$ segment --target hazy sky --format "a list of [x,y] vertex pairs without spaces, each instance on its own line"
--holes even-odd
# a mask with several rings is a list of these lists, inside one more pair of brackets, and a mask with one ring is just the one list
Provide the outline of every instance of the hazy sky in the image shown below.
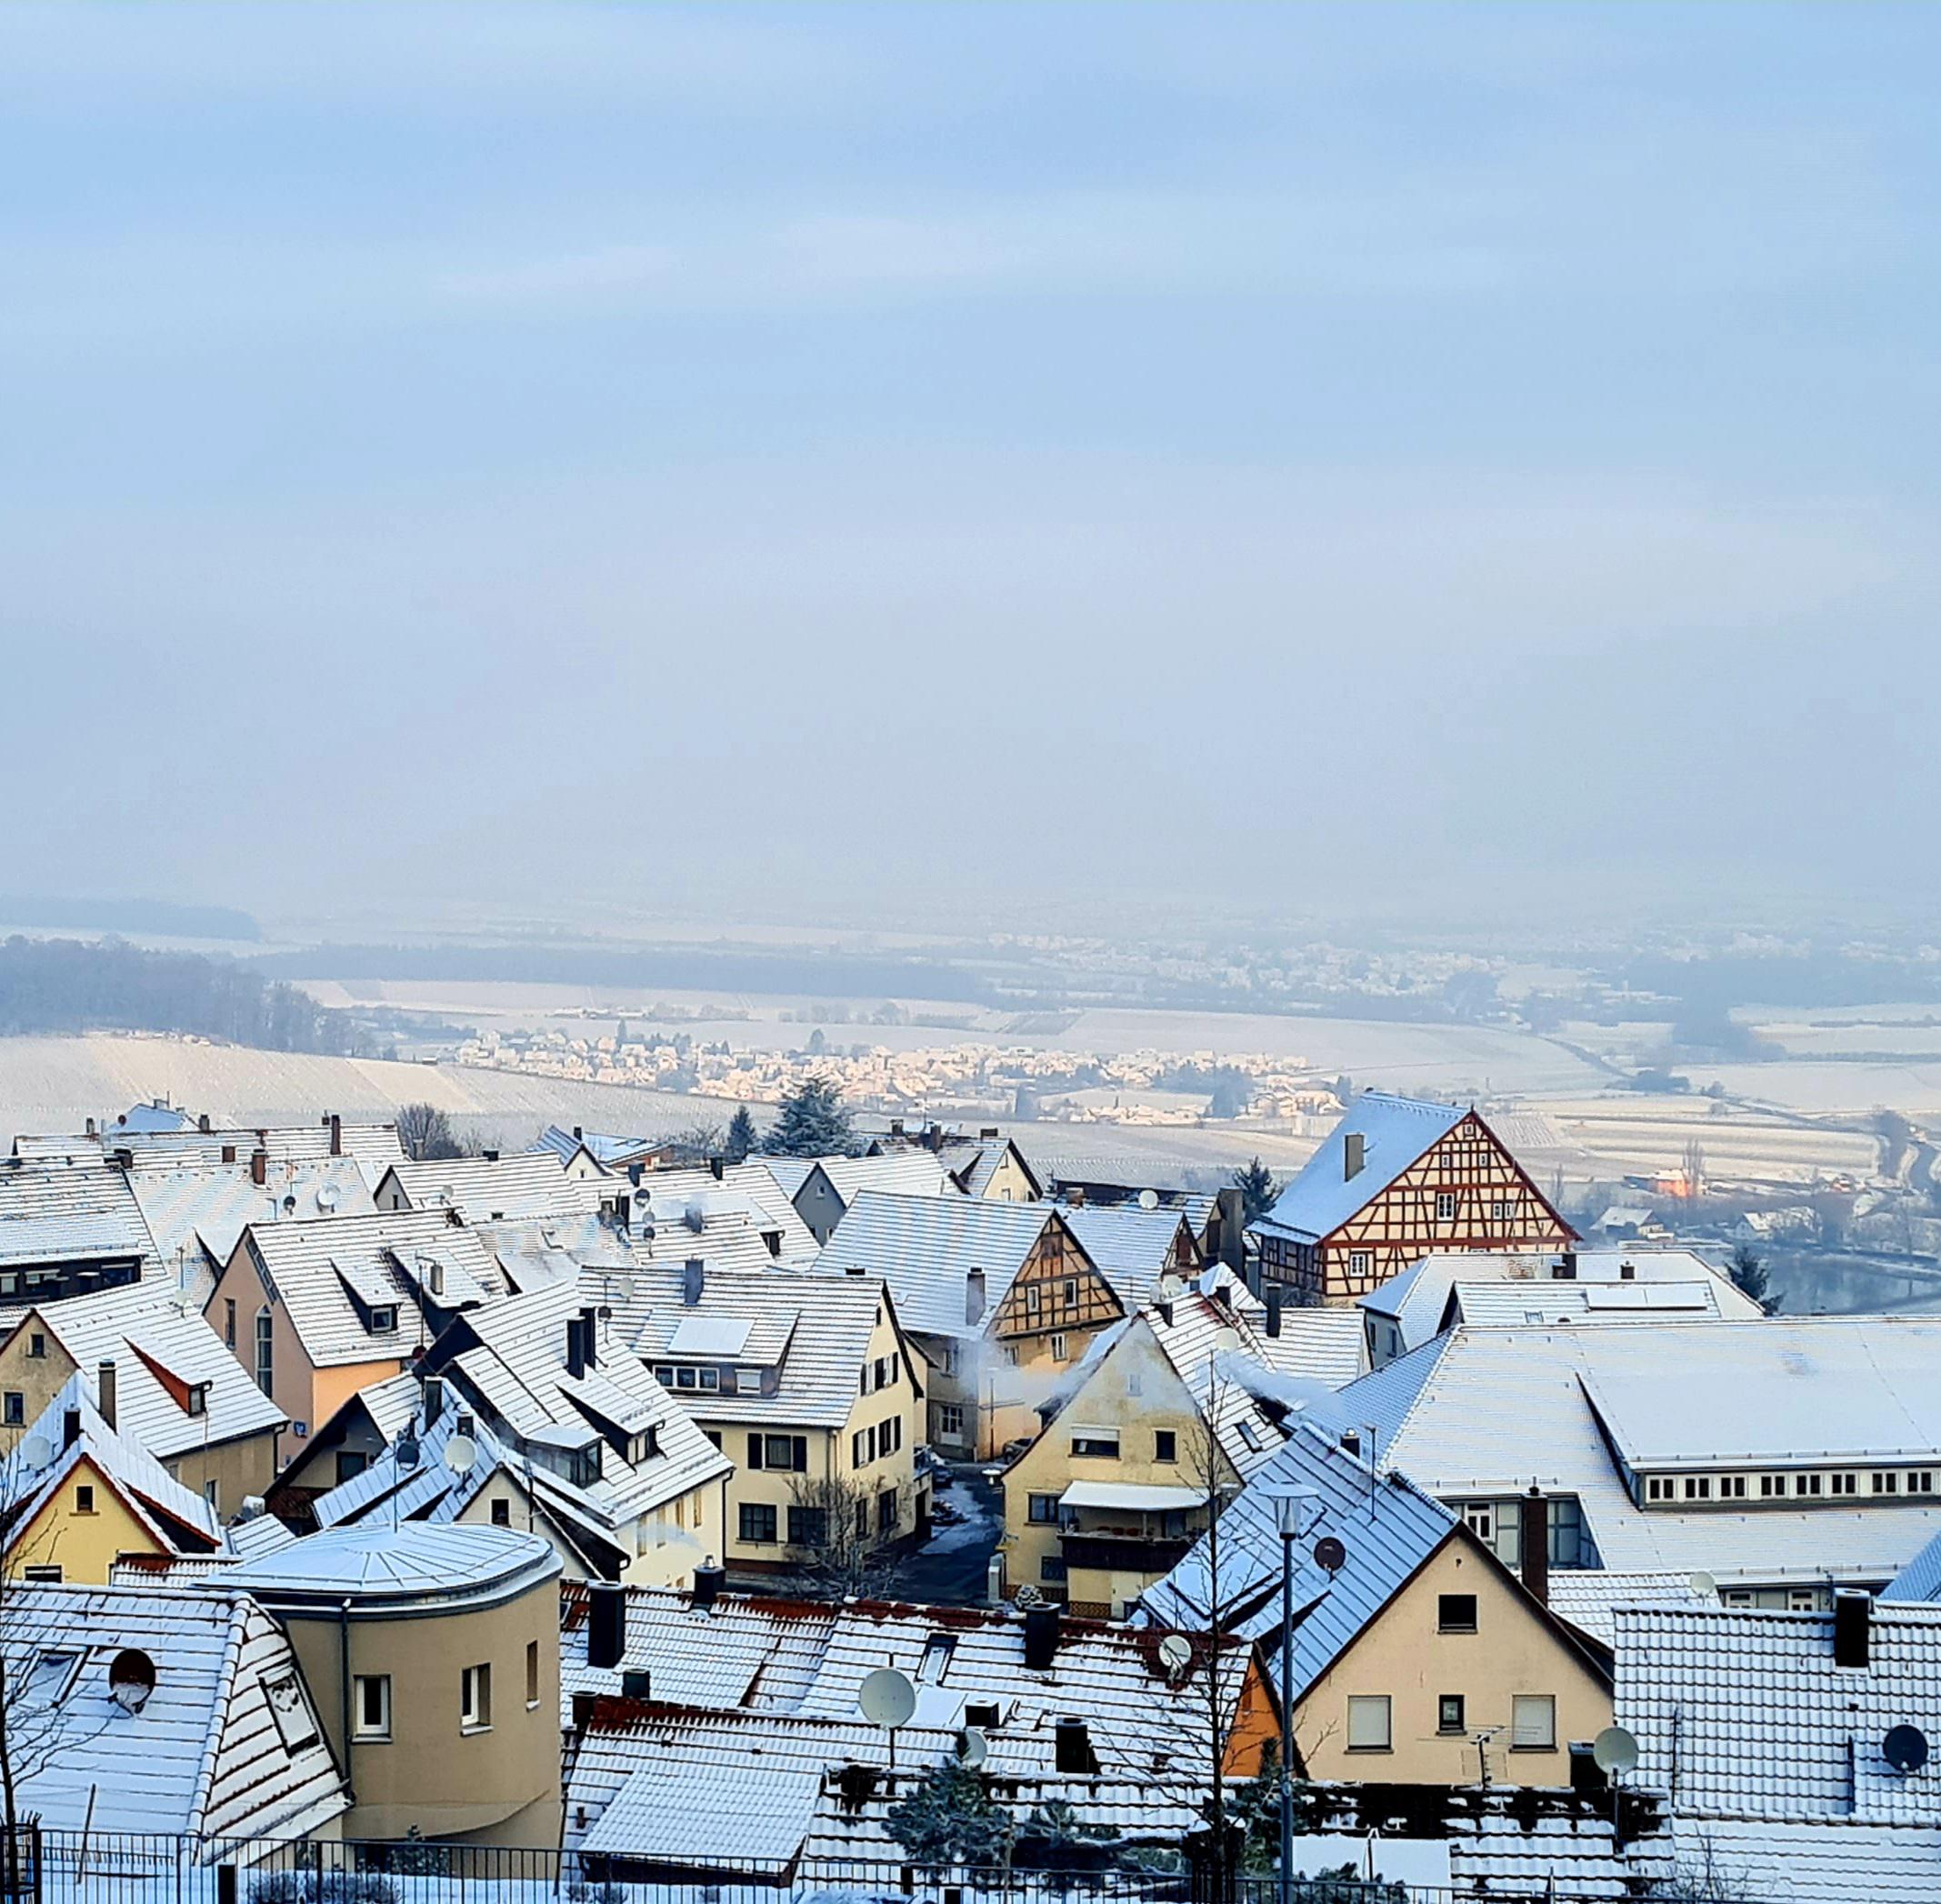
[[0,793],[9,824],[2,887],[208,898],[275,911],[571,907],[590,892],[650,907],[862,894],[893,925],[903,892],[963,891],[1004,926],[1006,892],[1203,891],[1327,911],[1451,889],[1536,917],[1553,878],[1608,895],[1934,892],[1936,873],[1941,13],[1930,7],[622,6],[0,7]]

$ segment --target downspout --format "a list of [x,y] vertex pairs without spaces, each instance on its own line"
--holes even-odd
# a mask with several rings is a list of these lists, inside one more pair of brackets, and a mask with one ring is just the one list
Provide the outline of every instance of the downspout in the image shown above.
[[340,1604],[338,1621],[340,1642],[340,1720],[348,1800],[353,1807],[357,1803],[354,1775],[352,1717],[352,1680],[350,1657],[350,1622],[351,1600],[346,1598]]

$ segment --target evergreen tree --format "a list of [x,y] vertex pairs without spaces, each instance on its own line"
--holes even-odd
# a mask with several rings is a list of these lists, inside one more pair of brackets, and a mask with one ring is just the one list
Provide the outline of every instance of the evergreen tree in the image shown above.
[[758,1135],[752,1117],[746,1106],[737,1107],[727,1127],[723,1151],[728,1163],[736,1164],[743,1162],[757,1146]]
[[1771,1291],[1769,1274],[1758,1254],[1746,1244],[1741,1243],[1735,1248],[1729,1268],[1730,1279],[1737,1288],[1760,1305],[1767,1314],[1776,1313],[1783,1299]]
[[832,1079],[813,1076],[782,1100],[776,1120],[761,1146],[769,1154],[805,1157],[855,1153],[857,1145],[849,1113],[842,1106],[839,1088]]
[[992,1799],[977,1772],[955,1759],[948,1759],[934,1767],[910,1793],[888,1809],[885,1822],[890,1835],[921,1865],[940,1868],[951,1865],[996,1866],[1005,1862],[1014,1829],[1010,1814]]
[[1252,1223],[1268,1212],[1277,1199],[1279,1189],[1272,1175],[1257,1154],[1246,1167],[1235,1170],[1232,1182],[1242,1192],[1244,1220]]
[[1086,1824],[1066,1801],[1056,1800],[1036,1808],[1017,1829],[1013,1862],[1020,1869],[1056,1871],[1099,1870],[1116,1862],[1115,1844],[1121,1835],[1114,1826]]

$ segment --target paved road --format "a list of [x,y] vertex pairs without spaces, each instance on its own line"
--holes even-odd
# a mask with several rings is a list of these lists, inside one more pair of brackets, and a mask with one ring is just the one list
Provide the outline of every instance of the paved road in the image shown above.
[[913,1553],[897,1569],[894,1591],[909,1599],[944,1604],[973,1605],[985,1604],[989,1559],[1002,1533],[1002,1491],[976,1468],[957,1468],[940,1477],[937,1498],[966,1517],[962,1521],[937,1528],[927,1546]]

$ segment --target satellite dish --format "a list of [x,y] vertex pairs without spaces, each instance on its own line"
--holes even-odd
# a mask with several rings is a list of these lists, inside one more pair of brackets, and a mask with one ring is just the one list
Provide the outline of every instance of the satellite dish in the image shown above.
[[1327,1535],[1316,1542],[1313,1550],[1313,1557],[1316,1563],[1331,1576],[1338,1572],[1345,1564],[1347,1557],[1345,1546],[1339,1538]]
[[892,1731],[908,1723],[915,1711],[916,1695],[915,1685],[908,1676],[895,1668],[884,1667],[870,1672],[861,1682],[856,1705],[864,1719]]
[[1156,1210],[1159,1206],[1159,1197],[1157,1192],[1150,1187],[1140,1191],[1137,1198],[1138,1206],[1142,1210],[1148,1211]]
[[118,1653],[109,1666],[108,1681],[111,1698],[130,1714],[139,1714],[155,1688],[156,1674],[155,1663],[149,1655],[138,1649],[127,1648]]
[[958,1759],[960,1763],[967,1768],[975,1768],[983,1765],[989,1756],[988,1741],[984,1731],[977,1727],[965,1727],[958,1735]]
[[445,1463],[453,1472],[461,1475],[467,1473],[475,1465],[477,1452],[476,1446],[472,1438],[461,1434],[453,1436],[447,1443],[444,1454]]
[[1629,1773],[1639,1762],[1639,1747],[1634,1735],[1624,1727],[1614,1725],[1601,1731],[1593,1743],[1593,1759],[1597,1768],[1606,1773]]
[[36,1434],[28,1437],[22,1444],[19,1451],[23,1461],[29,1470],[36,1472],[45,1468],[53,1458],[52,1444],[43,1436]]
[[1170,1675],[1178,1676],[1191,1665],[1192,1654],[1191,1643],[1180,1634],[1167,1634],[1159,1643],[1157,1650],[1159,1658]]
[[414,1469],[419,1465],[421,1451],[417,1440],[407,1433],[396,1443],[395,1457],[398,1467],[407,1470]]
[[1717,1583],[1714,1576],[1703,1570],[1693,1573],[1689,1579],[1689,1585],[1692,1592],[1700,1598],[1716,1598],[1717,1591]]
[[340,1199],[339,1191],[334,1184],[326,1183],[320,1186],[315,1192],[315,1199],[318,1208],[326,1214],[335,1210]]
[[1929,1745],[1926,1735],[1916,1727],[1904,1724],[1894,1727],[1886,1734],[1882,1746],[1883,1755],[1898,1772],[1908,1774],[1918,1771],[1926,1764],[1929,1755]]

